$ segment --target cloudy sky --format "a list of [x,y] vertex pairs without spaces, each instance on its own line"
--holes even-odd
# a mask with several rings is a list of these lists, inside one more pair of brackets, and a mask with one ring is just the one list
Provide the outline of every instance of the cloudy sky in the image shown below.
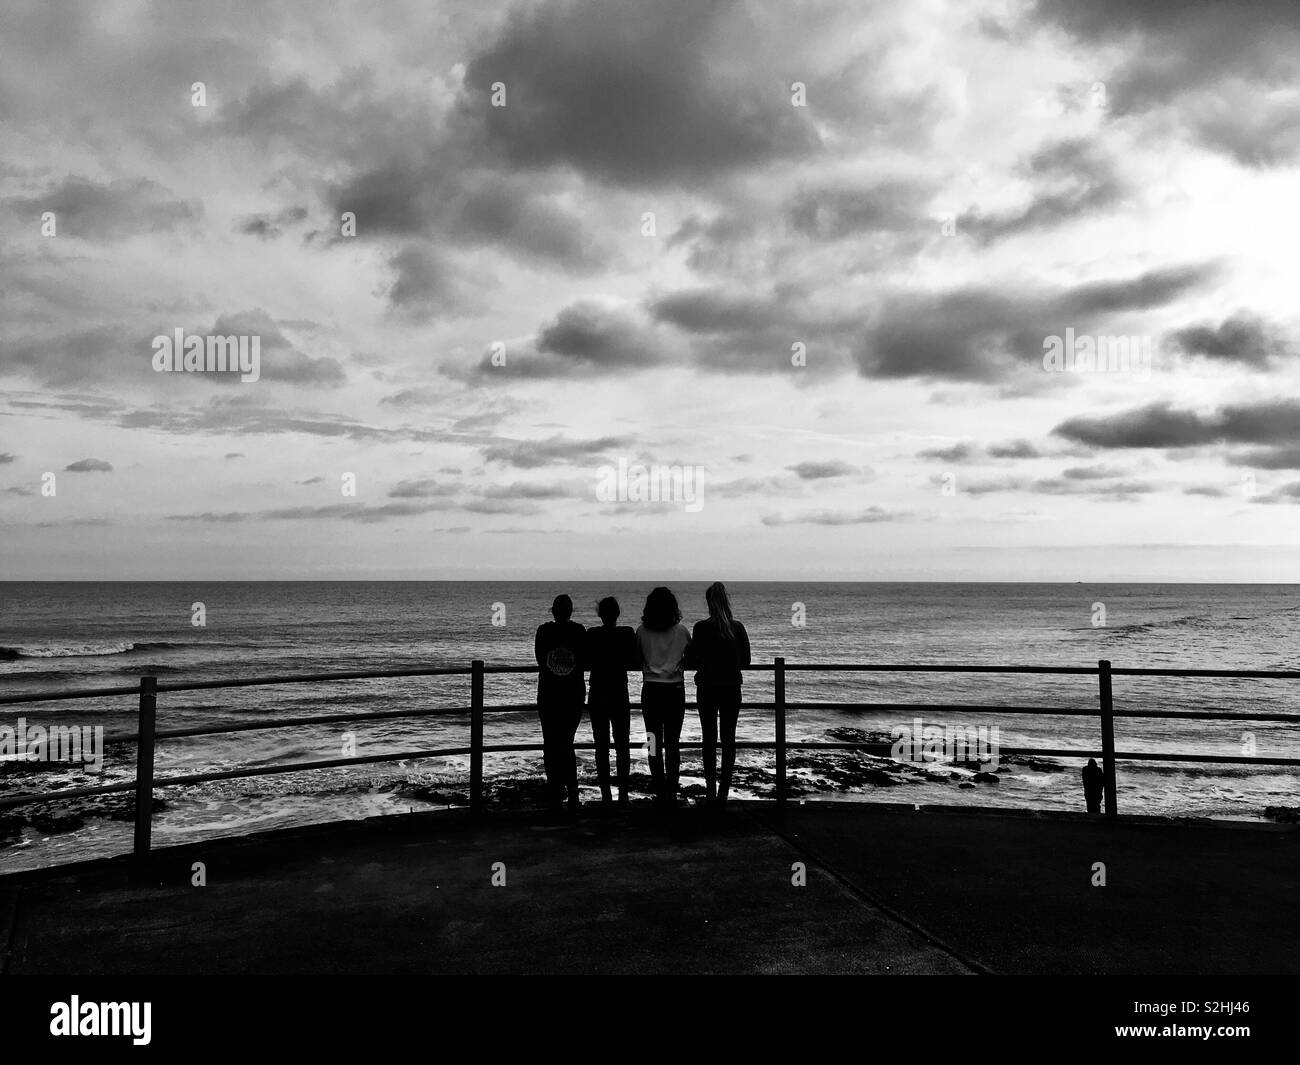
[[[1294,261],[1300,238],[1300,6],[1292,0],[1039,0],[753,3],[593,0],[492,5],[476,0],[363,3],[9,3],[0,17],[0,578],[599,577],[1300,581],[1300,355]],[[154,371],[152,338],[186,334],[260,336],[261,377]],[[619,464],[702,468],[702,506],[600,498],[601,471]],[[1044,368],[1047,337],[1141,337],[1150,356],[1125,366]]]

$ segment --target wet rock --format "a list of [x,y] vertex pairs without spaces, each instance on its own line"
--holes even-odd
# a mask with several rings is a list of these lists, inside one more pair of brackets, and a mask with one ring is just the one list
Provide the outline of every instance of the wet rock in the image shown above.
[[40,811],[31,813],[28,818],[29,824],[42,832],[50,835],[74,831],[84,826],[86,820],[80,814],[73,812]]
[[983,772],[979,772],[974,775],[973,780],[977,783],[983,783],[996,784],[1000,783],[999,777],[993,773]]
[[1264,816],[1270,819],[1286,823],[1300,823],[1300,807],[1274,806],[1267,806],[1264,811]]

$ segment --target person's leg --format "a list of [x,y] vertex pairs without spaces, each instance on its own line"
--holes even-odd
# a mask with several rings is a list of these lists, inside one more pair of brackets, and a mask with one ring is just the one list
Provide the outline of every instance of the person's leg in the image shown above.
[[596,770],[603,802],[611,802],[610,780],[609,749],[611,720],[610,713],[617,713],[616,709],[611,708],[607,698],[593,694],[589,701],[588,708],[592,726],[593,737],[596,748],[595,753]]
[[662,799],[664,774],[663,765],[663,743],[664,733],[661,709],[655,691],[661,686],[654,684],[644,684],[641,693],[642,712],[649,750],[648,760],[656,799]]
[[552,807],[560,805],[559,768],[555,758],[554,711],[551,707],[539,707],[539,716],[541,723],[543,743],[543,761],[546,780],[547,804]]
[[727,800],[734,770],[736,751],[736,732],[741,700],[741,687],[733,686],[722,690],[719,694],[719,710],[722,752],[721,778],[718,793],[718,801],[724,804]]
[[583,704],[580,697],[567,709],[564,724],[562,762],[563,779],[570,808],[577,808],[579,801],[577,759],[575,746],[576,736],[583,714]]
[[697,685],[697,708],[702,734],[702,763],[706,786],[706,798],[711,801],[717,796],[717,740],[718,704],[712,687],[708,685]]
[[630,770],[630,710],[625,701],[611,707],[609,718],[612,728],[616,753],[616,762],[620,804],[628,802],[628,789]]
[[680,762],[680,736],[684,719],[685,708],[684,685],[664,685],[670,690],[666,693],[664,711],[665,783],[666,805],[676,807]]

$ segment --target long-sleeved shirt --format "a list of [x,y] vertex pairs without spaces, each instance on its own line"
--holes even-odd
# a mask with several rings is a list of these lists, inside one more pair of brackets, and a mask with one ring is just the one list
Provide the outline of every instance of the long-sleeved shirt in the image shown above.
[[539,627],[535,639],[535,656],[539,666],[538,687],[538,703],[553,703],[582,702],[586,693],[583,675],[583,654],[586,632],[581,624],[571,621],[562,622],[550,621]]
[[626,696],[628,690],[627,671],[641,667],[640,655],[634,630],[626,626],[610,626],[602,625],[587,629],[586,636],[585,655],[586,665],[590,672],[590,688],[592,692]]
[[663,633],[649,629],[643,624],[636,629],[636,640],[641,653],[643,678],[646,683],[684,683],[684,662],[691,640],[690,634],[684,625],[678,623]]
[[714,620],[710,618],[696,622],[693,632],[689,665],[697,667],[695,678],[697,685],[738,686],[743,683],[742,668],[751,664],[751,650],[747,631],[741,622],[732,619],[732,638],[726,638]]

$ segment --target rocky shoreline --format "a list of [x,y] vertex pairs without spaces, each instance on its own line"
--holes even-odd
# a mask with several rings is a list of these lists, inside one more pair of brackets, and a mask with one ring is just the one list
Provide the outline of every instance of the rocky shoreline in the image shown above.
[[[888,757],[889,736],[852,728],[832,728],[824,734],[830,742],[870,744],[874,750],[792,750],[787,759],[787,785],[790,798],[861,795],[913,784],[941,785],[963,794],[999,786],[1005,777],[1027,772],[1053,774],[1075,773],[1073,769],[1052,759],[1030,756],[1001,755],[995,772],[983,772],[975,765],[900,762]],[[93,819],[130,823],[134,818],[134,796],[126,793],[33,804],[0,811],[0,852],[22,841],[31,832],[45,837],[76,832]],[[415,771],[404,779],[380,772],[331,784],[328,795],[378,793],[424,805],[456,807],[469,804],[463,776]],[[0,762],[0,796],[37,789],[45,775],[61,771],[60,787],[72,788],[104,782],[87,774],[68,775],[67,767],[42,763]],[[486,802],[505,808],[539,807],[545,803],[546,792],[539,761],[533,776],[488,777],[484,782]],[[740,751],[733,780],[733,798],[775,798],[775,775],[768,752],[756,755]],[[682,798],[689,803],[703,802],[706,793],[694,752],[688,752],[683,763]],[[635,759],[629,787],[634,800],[649,800],[652,794],[650,774]],[[1257,814],[1265,819],[1288,823],[1300,822],[1300,807],[1269,805]],[[588,757],[580,762],[580,781],[589,803],[598,782]],[[154,812],[168,810],[168,800],[155,799]],[[297,794],[313,795],[309,788]],[[249,791],[249,797],[266,797]]]

